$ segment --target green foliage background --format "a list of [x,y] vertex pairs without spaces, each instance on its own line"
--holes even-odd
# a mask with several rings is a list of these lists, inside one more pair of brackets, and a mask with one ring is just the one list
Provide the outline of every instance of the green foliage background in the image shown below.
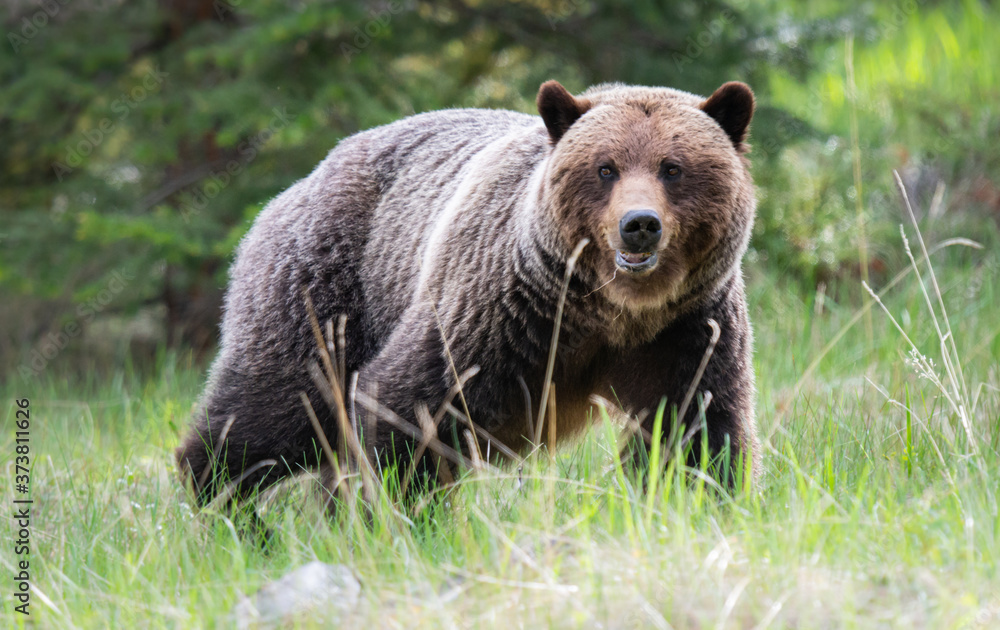
[[[96,331],[120,351],[140,336],[152,347],[163,344],[211,350],[229,261],[235,245],[266,201],[311,170],[341,137],[418,112],[448,107],[500,107],[532,112],[537,85],[554,77],[575,91],[605,81],[671,86],[706,95],[725,80],[745,80],[757,90],[759,108],[752,134],[754,173],[760,187],[760,213],[749,259],[806,285],[859,274],[860,223],[872,252],[868,271],[877,275],[886,268],[885,238],[895,238],[900,211],[889,173],[898,167],[925,209],[941,183],[946,221],[994,221],[1000,211],[1000,158],[997,150],[1000,45],[989,29],[1000,17],[996,4],[983,2],[793,3],[778,0],[597,2],[584,0],[329,2],[210,0],[159,1],[5,2],[5,37],[0,62],[0,371],[31,361],[32,353],[74,324]],[[851,111],[857,114],[863,188],[855,187],[850,129]],[[853,90],[845,72],[849,47],[855,72]],[[861,194],[861,221],[854,200]]]
[[[382,2],[237,0],[2,0],[0,55],[0,397],[8,402],[0,440],[0,466],[14,483],[15,399],[31,400],[31,618],[0,605],[0,627],[229,627],[239,599],[313,559],[345,564],[362,584],[362,598],[343,620],[344,627],[398,627],[993,628],[1000,619],[1000,397],[1000,229],[1000,81],[1000,5],[987,0],[857,2],[762,0],[707,1],[463,0]],[[447,107],[501,107],[531,112],[538,84],[554,77],[576,92],[602,80],[664,85],[706,94],[728,79],[748,81],[759,98],[750,141],[760,209],[747,261],[748,301],[756,337],[757,413],[765,464],[759,488],[713,491],[710,476],[672,464],[650,484],[624,476],[615,425],[601,421],[579,442],[496,472],[470,472],[449,492],[411,512],[381,493],[372,519],[323,512],[315,479],[303,474],[253,505],[278,535],[266,554],[240,535],[225,510],[193,510],[172,458],[203,384],[233,249],[267,201],[310,171],[342,137],[413,113]],[[922,250],[891,179],[896,168],[906,184],[935,267],[909,264],[898,229],[903,222],[918,261]],[[16,540],[18,520],[0,519],[0,539]],[[865,275],[884,300],[884,312],[860,288]],[[984,246],[937,248],[955,237],[973,238]],[[9,545],[0,555],[3,574],[15,576]],[[330,627],[307,614],[300,627]]]

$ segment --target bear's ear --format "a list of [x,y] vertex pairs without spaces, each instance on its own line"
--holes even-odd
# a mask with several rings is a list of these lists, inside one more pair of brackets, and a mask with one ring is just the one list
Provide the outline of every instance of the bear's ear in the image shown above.
[[562,136],[577,119],[591,107],[589,101],[575,97],[556,81],[551,80],[542,84],[537,96],[536,104],[554,145]]
[[743,150],[742,144],[746,137],[749,125],[754,112],[755,100],[752,90],[745,84],[741,82],[727,82],[719,88],[705,101],[700,105],[701,109],[716,121],[728,135],[737,149]]

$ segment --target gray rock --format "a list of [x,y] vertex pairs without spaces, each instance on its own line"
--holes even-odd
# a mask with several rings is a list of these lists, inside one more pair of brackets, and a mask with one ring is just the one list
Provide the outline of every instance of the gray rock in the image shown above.
[[279,579],[264,586],[251,597],[242,597],[231,612],[238,629],[277,627],[293,624],[296,620],[309,619],[333,622],[349,614],[356,606],[360,597],[361,585],[348,568],[342,565],[334,565],[313,561],[291,571]]

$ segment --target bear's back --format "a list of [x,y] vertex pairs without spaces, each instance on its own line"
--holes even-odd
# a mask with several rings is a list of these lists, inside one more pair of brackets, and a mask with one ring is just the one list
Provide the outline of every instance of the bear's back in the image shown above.
[[[287,319],[286,314],[301,305],[301,286],[308,286],[319,311],[323,318],[342,312],[361,325],[365,346],[378,348],[413,296],[420,267],[418,257],[438,217],[458,188],[465,167],[483,149],[499,139],[526,137],[529,144],[544,143],[544,128],[538,117],[503,110],[453,109],[415,115],[393,123],[354,134],[340,142],[314,171],[275,199],[262,211],[240,246],[234,263],[223,325],[223,352],[245,355],[274,352],[284,357],[301,355],[306,348],[288,348],[289,343],[301,344],[303,321]],[[289,370],[298,363],[289,359]]]
[[[439,221],[448,219],[442,216],[456,197],[462,198],[460,188],[470,175],[478,179],[484,176],[480,162],[489,145],[531,146],[531,155],[539,154],[547,139],[539,117],[501,110],[455,109],[417,115],[361,134],[356,138],[367,143],[371,173],[379,187],[379,198],[372,210],[361,267],[362,281],[370,308],[367,313],[377,315],[369,323],[376,338],[388,331],[411,300],[416,289],[424,250]],[[529,171],[532,165],[519,163],[509,170],[516,172]],[[517,160],[517,152],[501,151],[503,159]],[[491,165],[497,166],[495,159],[486,158]]]

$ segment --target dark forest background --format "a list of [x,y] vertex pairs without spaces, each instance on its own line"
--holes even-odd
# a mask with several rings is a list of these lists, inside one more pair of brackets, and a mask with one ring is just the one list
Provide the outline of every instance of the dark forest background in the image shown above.
[[1000,84],[998,74],[1000,9],[991,2],[748,2],[604,2],[580,0],[335,2],[219,0],[8,0],[1,5],[5,40],[0,47],[0,376],[29,378],[56,361],[71,372],[123,361],[144,361],[166,350],[212,356],[230,255],[258,212],[275,195],[308,173],[343,136],[418,112],[449,107],[507,108],[531,112],[538,84],[553,77],[575,92],[602,81],[670,86],[705,95],[727,80],[747,81],[760,99],[749,154],[760,189],[759,217],[748,259],[751,279],[823,288],[830,300],[861,301],[860,277],[878,278],[899,265],[898,228],[902,215],[890,172],[897,168],[910,188],[928,230],[962,223],[989,245],[1000,213]]

